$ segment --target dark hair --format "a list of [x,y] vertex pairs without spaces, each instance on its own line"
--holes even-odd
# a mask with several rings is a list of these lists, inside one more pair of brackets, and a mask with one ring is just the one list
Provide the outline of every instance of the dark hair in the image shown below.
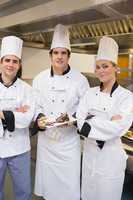
[[22,78],[22,64],[20,62],[20,67],[16,75],[17,78]]
[[[71,53],[67,48],[68,57],[70,57]],[[53,52],[53,49],[51,49],[49,53],[51,56]]]

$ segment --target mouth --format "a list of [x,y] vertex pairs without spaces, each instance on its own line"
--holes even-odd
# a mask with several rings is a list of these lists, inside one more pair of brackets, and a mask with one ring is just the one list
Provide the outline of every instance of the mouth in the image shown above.
[[7,68],[7,71],[13,71],[13,68]]
[[62,63],[63,65],[63,61],[56,61],[56,63],[61,65]]
[[10,67],[8,67],[7,66],[6,71],[12,73],[10,72],[14,72],[14,69]]
[[102,78],[106,77],[106,75],[104,74],[100,74],[99,77]]
[[63,67],[64,65],[62,61],[57,61],[56,64],[58,67]]

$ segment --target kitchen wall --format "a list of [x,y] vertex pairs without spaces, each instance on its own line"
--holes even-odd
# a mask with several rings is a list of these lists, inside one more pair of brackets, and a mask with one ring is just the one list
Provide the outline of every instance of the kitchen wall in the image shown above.
[[[41,71],[49,67],[50,65],[49,52],[46,50],[42,50],[31,48],[24,48],[23,57],[23,78],[26,79],[32,79]],[[94,71],[93,66],[94,66],[95,56],[93,55],[82,54],[72,53],[70,60],[70,62],[69,62],[72,67],[76,68],[80,71],[86,73],[90,72],[91,73]]]

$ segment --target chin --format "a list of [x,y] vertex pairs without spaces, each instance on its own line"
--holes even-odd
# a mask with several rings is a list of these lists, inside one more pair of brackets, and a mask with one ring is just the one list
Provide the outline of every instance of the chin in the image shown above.
[[103,78],[99,78],[100,82],[108,82],[108,79],[105,77],[101,77]]
[[58,65],[57,68],[59,69],[63,69],[64,67],[64,65]]
[[10,77],[14,77],[15,75],[15,73],[13,72],[7,72],[9,73],[5,73]]
[[100,82],[105,82],[105,79],[99,78]]

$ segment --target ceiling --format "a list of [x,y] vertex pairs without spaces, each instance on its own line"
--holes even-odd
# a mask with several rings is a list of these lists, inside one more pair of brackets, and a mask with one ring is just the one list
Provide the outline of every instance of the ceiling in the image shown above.
[[4,0],[0,0],[0,40],[3,36],[10,35],[15,35],[21,37],[24,41],[24,46],[45,49],[49,49],[51,43],[53,32],[53,28],[57,23],[61,23],[68,26],[70,33],[70,37],[72,49],[73,52],[87,53],[92,54],[96,53],[97,48],[99,40],[103,35],[108,35],[114,38],[119,44],[121,53],[133,53],[133,0],[66,0]]

